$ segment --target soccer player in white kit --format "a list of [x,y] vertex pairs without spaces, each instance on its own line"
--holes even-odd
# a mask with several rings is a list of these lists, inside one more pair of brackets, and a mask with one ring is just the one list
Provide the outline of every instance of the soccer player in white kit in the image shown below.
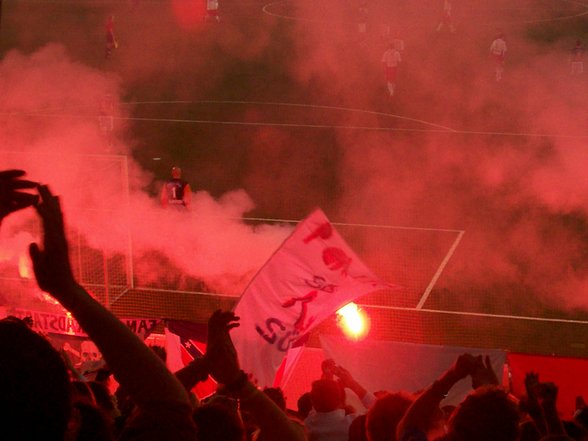
[[383,64],[389,97],[392,98],[395,92],[396,82],[398,67],[401,61],[401,54],[396,48],[394,44],[390,44],[388,48],[383,55],[381,60]]
[[496,81],[501,81],[504,68],[505,52],[506,54],[507,48],[506,43],[504,39],[504,36],[501,32],[497,37],[492,43],[490,47],[490,52],[491,56],[495,59],[495,69]]

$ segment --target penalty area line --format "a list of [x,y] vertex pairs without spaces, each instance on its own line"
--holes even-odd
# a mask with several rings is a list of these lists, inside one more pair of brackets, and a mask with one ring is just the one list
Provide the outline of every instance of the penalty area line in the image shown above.
[[502,314],[483,313],[479,313],[463,311],[435,310],[437,309],[421,309],[405,307],[398,307],[382,305],[357,304],[362,307],[366,308],[392,310],[411,312],[431,313],[436,314],[457,315],[475,317],[495,318],[500,319],[518,320],[542,322],[562,323],[571,324],[577,324],[588,325],[588,321],[584,320],[563,319],[551,318],[545,318],[529,316],[522,316]]

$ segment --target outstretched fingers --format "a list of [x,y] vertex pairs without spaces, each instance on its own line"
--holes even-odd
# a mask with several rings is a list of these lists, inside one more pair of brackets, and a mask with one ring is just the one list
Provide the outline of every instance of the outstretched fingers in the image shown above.
[[38,196],[30,193],[18,191],[19,190],[34,189],[38,184],[33,181],[18,179],[26,174],[23,170],[5,170],[0,172],[0,219],[11,213],[35,204],[38,202]]
[[239,322],[240,317],[236,316],[233,311],[224,311],[219,309],[214,312],[211,316],[209,320],[209,329],[217,331],[224,330],[228,331],[233,328],[240,326]]
[[15,179],[25,175],[27,173],[23,170],[17,169],[11,169],[7,170],[4,170],[0,171],[0,180],[4,180]]
[[[42,220],[43,226],[43,245],[42,250],[38,244],[31,244],[29,251],[37,281],[40,287],[54,296],[61,296],[65,293],[72,292],[70,288],[76,285],[69,260],[69,248],[65,233],[63,218],[58,197],[53,195],[47,185],[41,185],[37,188],[42,201],[35,207]],[[57,299],[63,301],[64,297]]]

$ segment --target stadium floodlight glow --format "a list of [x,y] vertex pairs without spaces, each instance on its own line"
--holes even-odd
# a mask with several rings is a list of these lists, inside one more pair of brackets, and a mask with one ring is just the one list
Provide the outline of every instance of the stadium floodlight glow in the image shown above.
[[355,303],[351,302],[341,308],[337,312],[337,321],[339,326],[348,338],[358,341],[366,337],[369,332],[370,326],[370,321],[366,312],[362,309],[358,307]]

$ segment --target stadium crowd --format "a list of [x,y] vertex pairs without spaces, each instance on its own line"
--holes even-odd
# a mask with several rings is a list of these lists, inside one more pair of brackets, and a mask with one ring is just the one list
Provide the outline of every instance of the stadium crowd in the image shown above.
[[[0,171],[0,224],[5,217],[21,209],[34,206],[43,224],[43,243],[30,245],[30,255],[38,285],[71,312],[101,352],[108,366],[92,382],[83,377],[45,337],[33,331],[27,322],[14,317],[0,319],[0,430],[2,439],[21,441],[104,441],[108,440],[235,441],[255,440],[272,441],[394,441],[420,441],[438,439],[447,441],[588,440],[588,408],[579,397],[573,421],[561,421],[557,411],[557,386],[552,383],[541,383],[537,374],[531,372],[526,375],[526,397],[515,397],[500,387],[488,358],[463,354],[436,380],[422,391],[368,392],[347,371],[330,360],[324,361],[322,377],[313,382],[311,390],[299,399],[297,411],[287,409],[283,394],[276,388],[260,390],[241,369],[229,331],[239,325],[239,318],[229,311],[215,311],[209,319],[206,354],[174,374],[167,369],[161,356],[144,344],[134,333],[93,297],[75,280],[70,264],[60,201],[47,186],[24,179],[24,170]],[[450,389],[465,377],[471,378],[472,392],[456,407],[440,406]],[[206,380],[210,374],[220,384],[217,393],[200,403],[190,391],[198,382]],[[353,390],[368,410],[360,415],[345,402],[345,389]],[[120,385],[115,395],[111,395],[105,383],[112,374]]]

